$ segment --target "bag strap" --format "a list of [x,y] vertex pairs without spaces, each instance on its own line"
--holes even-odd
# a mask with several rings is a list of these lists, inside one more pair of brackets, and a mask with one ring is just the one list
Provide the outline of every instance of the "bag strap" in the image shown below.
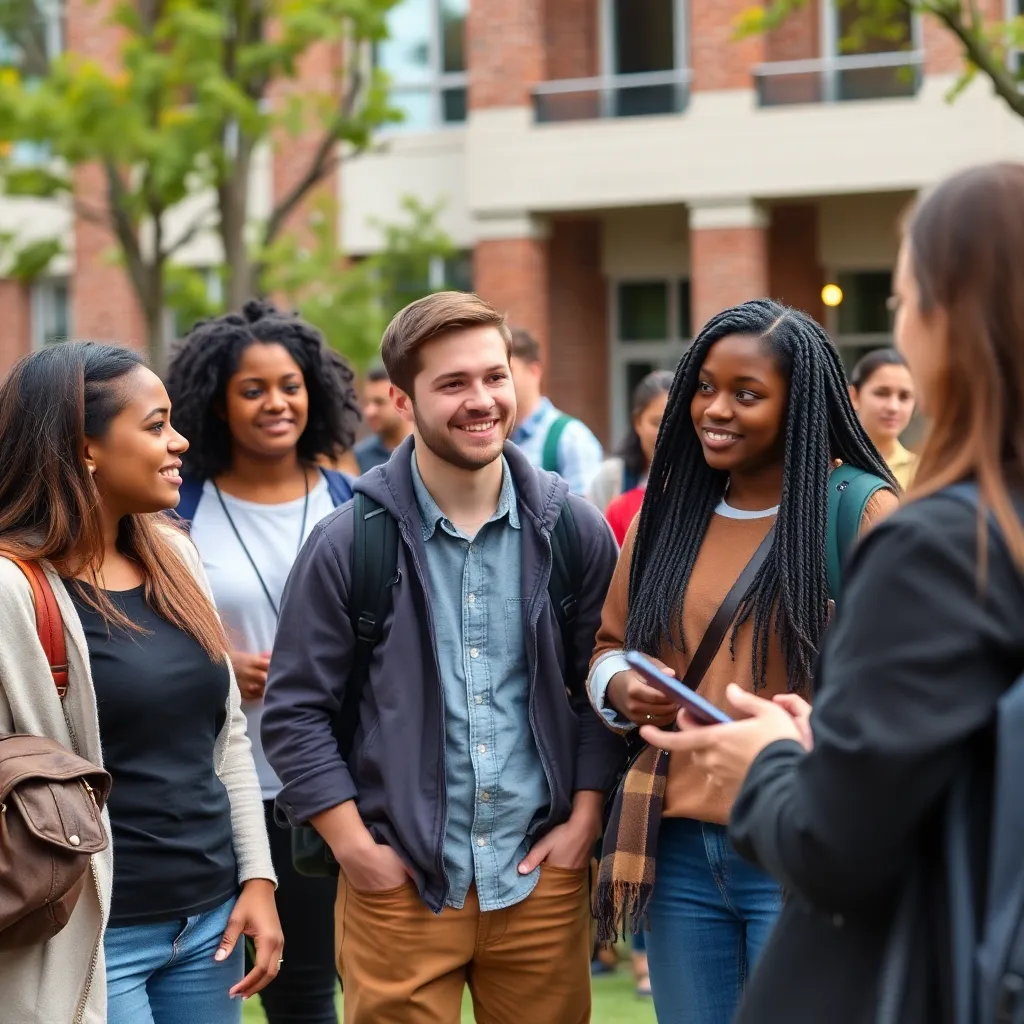
[[573,417],[563,413],[558,416],[552,423],[545,438],[542,457],[542,468],[549,472],[559,472],[559,460],[558,455],[561,438],[567,426],[574,421]]
[[889,486],[885,480],[869,472],[847,464],[842,464],[834,469],[830,475],[828,486],[828,518],[826,555],[829,590],[832,601],[838,601],[842,585],[843,570],[849,555],[858,538],[866,506],[875,493]]
[[362,693],[368,678],[373,649],[381,639],[391,597],[391,586],[397,574],[398,533],[395,518],[379,504],[361,492],[356,492],[353,503],[354,529],[350,594],[350,614],[355,635],[353,662],[335,728],[339,749],[344,758],[351,751],[358,723]]
[[696,691],[721,646],[736,616],[742,601],[773,546],[775,530],[774,524],[752,556],[714,615],[690,661],[682,680],[685,685]]
[[569,680],[569,691],[574,696],[578,696],[583,692],[574,671],[576,650],[575,637],[575,626],[578,610],[578,590],[583,573],[581,544],[579,532],[568,497],[563,504],[551,535],[552,553],[552,568],[548,585],[548,594],[561,634],[567,676]]
[[61,700],[65,698],[68,687],[68,666],[62,616],[51,585],[38,561],[22,559],[3,551],[2,556],[7,558],[21,570],[31,587],[35,609],[37,635],[49,665],[54,684]]

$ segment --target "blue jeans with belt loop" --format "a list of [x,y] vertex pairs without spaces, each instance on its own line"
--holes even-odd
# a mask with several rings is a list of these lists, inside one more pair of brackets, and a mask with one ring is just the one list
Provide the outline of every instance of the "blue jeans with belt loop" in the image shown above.
[[729,845],[725,826],[672,817],[661,821],[655,873],[655,885],[649,909],[650,929],[646,935],[648,961],[658,1024],[731,1024],[746,979],[765,944],[783,901],[778,884],[769,876],[744,860]]
[[235,902],[233,898],[207,913],[163,922],[108,928],[104,939],[108,1008],[107,1024],[241,1024],[242,1000],[229,998],[229,990],[243,978],[244,938],[240,937],[231,955],[219,964],[214,959]]

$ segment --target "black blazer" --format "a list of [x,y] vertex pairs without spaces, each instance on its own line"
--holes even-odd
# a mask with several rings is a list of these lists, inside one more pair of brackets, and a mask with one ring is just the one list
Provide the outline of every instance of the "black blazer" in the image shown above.
[[[939,1024],[948,1019],[948,923],[943,882],[941,818],[950,787],[970,750],[988,742],[987,731],[997,700],[1024,670],[1024,584],[1000,539],[990,533],[987,588],[979,594],[976,514],[968,505],[939,493],[901,509],[869,534],[854,554],[841,608],[822,648],[812,722],[815,744],[811,754],[789,741],[772,744],[755,760],[733,810],[729,834],[740,853],[777,877],[790,894],[747,990],[736,1022],[747,1024],[873,1024],[877,1007],[880,969],[894,911],[912,873],[925,881],[902,1024]],[[1015,504],[1024,516],[1024,497]]]

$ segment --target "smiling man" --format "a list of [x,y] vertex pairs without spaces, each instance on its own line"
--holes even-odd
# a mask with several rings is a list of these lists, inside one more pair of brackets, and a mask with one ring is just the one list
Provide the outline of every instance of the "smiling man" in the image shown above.
[[[615,541],[600,515],[554,474],[537,469],[507,440],[517,417],[509,360],[511,338],[503,317],[475,295],[447,292],[421,299],[397,314],[385,333],[381,349],[400,412],[413,431],[388,462],[356,481],[355,488],[397,521],[400,539],[384,632],[370,660],[351,752],[343,760],[331,729],[344,704],[357,642],[352,626],[354,507],[347,504],[319,524],[295,565],[283,605],[268,687],[262,733],[268,756],[285,785],[278,802],[293,824],[313,823],[342,865],[335,922],[347,1024],[444,1024],[458,1022],[464,986],[469,984],[480,1021],[518,1024],[524,1005],[539,1024],[581,1024],[590,1018],[588,868],[605,798],[623,758],[621,741],[605,729],[589,707],[583,684],[616,554]],[[574,566],[575,616],[556,616],[548,587],[565,515],[577,551],[560,565]]]

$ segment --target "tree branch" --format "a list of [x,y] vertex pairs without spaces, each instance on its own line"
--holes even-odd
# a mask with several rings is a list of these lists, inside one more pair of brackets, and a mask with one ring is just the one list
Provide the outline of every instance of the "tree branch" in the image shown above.
[[107,181],[107,190],[112,228],[123,251],[128,272],[141,304],[146,308],[149,289],[145,263],[137,231],[127,208],[127,193],[118,168],[108,160],[104,165]]
[[80,219],[113,231],[113,225],[111,216],[100,208],[89,205],[79,198],[73,197],[73,206],[75,213]]
[[264,247],[272,243],[288,219],[311,189],[335,170],[340,162],[338,151],[340,133],[346,122],[352,118],[362,87],[362,76],[357,63],[353,62],[352,70],[348,74],[348,84],[337,112],[323,135],[305,172],[281,200],[271,214],[265,227],[263,241]]
[[212,227],[210,219],[215,213],[215,209],[207,207],[193,219],[178,237],[165,251],[165,256],[170,257],[193,241],[198,234]]

